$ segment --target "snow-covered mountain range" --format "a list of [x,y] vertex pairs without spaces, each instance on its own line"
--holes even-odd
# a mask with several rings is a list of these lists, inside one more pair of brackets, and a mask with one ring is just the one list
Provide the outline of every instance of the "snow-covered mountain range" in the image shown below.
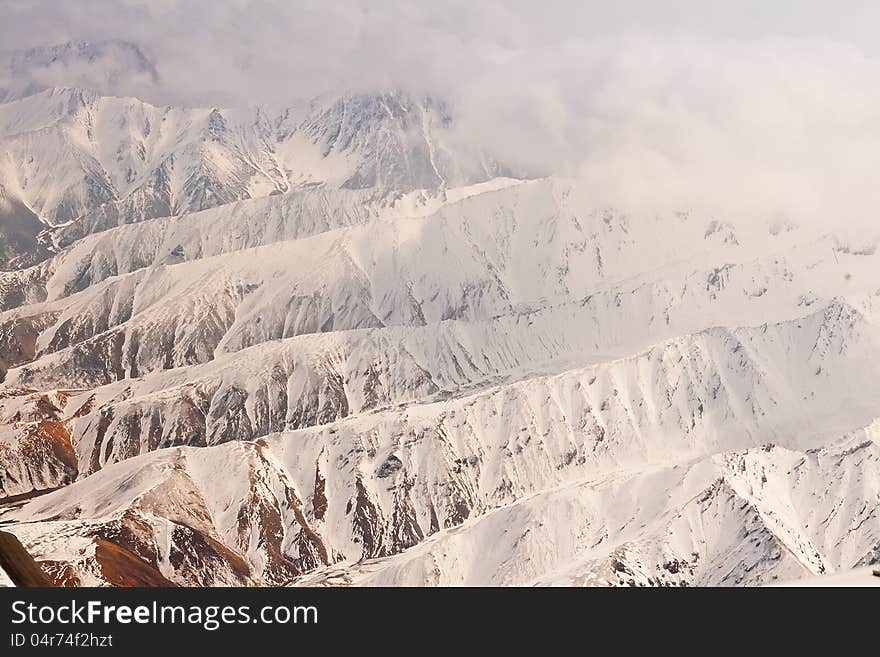
[[0,105],[0,203],[0,238],[6,270],[31,265],[86,236],[121,225],[200,211],[242,200],[313,188],[368,190],[387,198],[392,192],[449,187],[483,181],[501,173],[498,165],[479,152],[450,151],[443,141],[444,126],[450,120],[445,107],[436,101],[415,102],[399,92],[324,98],[273,113],[261,108],[243,110],[158,108],[133,98],[104,97],[76,88],[51,89]]
[[[597,205],[584,184],[559,177],[529,178],[450,136],[456,117],[443,103],[397,92],[320,98],[284,110],[155,107],[139,100],[56,87],[9,92],[0,109],[0,518],[59,584],[169,585],[266,584],[437,585],[522,584],[756,585],[849,569],[880,561],[880,266],[875,241],[789,220],[661,212],[637,216]],[[43,66],[33,52],[16,66]]]

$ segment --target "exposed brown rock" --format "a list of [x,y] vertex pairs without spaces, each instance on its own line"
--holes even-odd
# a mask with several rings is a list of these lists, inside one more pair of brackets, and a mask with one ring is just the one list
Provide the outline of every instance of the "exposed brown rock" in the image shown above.
[[16,438],[12,441],[0,443],[0,498],[26,493],[35,490],[54,488],[70,483],[78,476],[78,460],[66,425],[61,421],[43,420],[38,422],[25,424],[18,429]]
[[[171,551],[169,555],[169,560],[180,579],[189,585],[204,586],[211,586],[219,583],[232,584],[243,586],[251,583],[250,569],[245,559],[222,543],[203,533],[181,524],[175,524],[172,531]],[[228,572],[230,578],[218,579],[217,574],[222,570]]]
[[99,537],[96,542],[95,560],[100,567],[103,578],[109,583],[115,586],[126,587],[175,587],[174,583],[164,577],[157,569],[123,548]]

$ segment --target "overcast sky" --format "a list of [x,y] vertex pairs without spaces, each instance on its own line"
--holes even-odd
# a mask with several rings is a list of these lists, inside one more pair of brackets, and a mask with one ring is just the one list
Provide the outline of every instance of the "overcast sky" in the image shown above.
[[162,74],[164,99],[170,102],[210,102],[211,94],[230,96],[245,102],[283,102],[291,96],[309,96],[341,86],[450,86],[463,77],[491,68],[507,58],[547,55],[548,51],[596,39],[640,35],[661,39],[700,38],[710,42],[803,39],[832,41],[872,54],[877,51],[876,27],[880,22],[880,2],[855,0],[833,3],[821,0],[545,0],[541,2],[490,0],[133,0],[0,0],[0,44],[6,48],[22,48],[72,40],[117,38],[135,41],[146,51]]
[[875,0],[602,0],[519,1],[483,0],[148,0],[0,0],[0,47],[19,48],[80,39],[123,39],[138,43],[161,75],[159,84],[138,94],[154,102],[192,104],[280,104],[326,92],[396,88],[442,96],[453,104],[461,138],[482,141],[506,159],[585,178],[611,202],[698,204],[750,212],[873,218],[880,201],[874,180],[880,163],[880,48],[876,36],[880,6]]

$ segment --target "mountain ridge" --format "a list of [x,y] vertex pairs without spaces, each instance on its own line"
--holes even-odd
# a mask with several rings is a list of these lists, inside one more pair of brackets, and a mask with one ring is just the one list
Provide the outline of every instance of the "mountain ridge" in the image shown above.
[[867,565],[880,555],[877,429],[880,387],[870,364],[880,357],[876,248],[868,235],[842,236],[811,223],[695,212],[627,212],[598,204],[595,191],[578,179],[514,177],[507,167],[448,133],[456,118],[442,100],[415,101],[398,91],[324,97],[287,111],[157,108],[141,101],[67,89],[42,91],[0,105],[0,202],[0,452],[0,521],[25,544],[56,583],[66,585],[341,585],[757,585]]

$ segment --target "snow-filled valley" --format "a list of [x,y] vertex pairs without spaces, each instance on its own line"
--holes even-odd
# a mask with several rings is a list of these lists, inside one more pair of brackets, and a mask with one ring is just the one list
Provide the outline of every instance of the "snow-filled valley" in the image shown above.
[[880,260],[875,237],[781,218],[706,215],[690,211],[632,214],[597,205],[589,187],[561,176],[530,177],[448,137],[452,115],[442,103],[390,93],[321,98],[283,111],[165,108],[69,88],[9,95],[0,109],[0,525],[17,536],[57,583],[67,585],[762,585],[867,566],[880,560]]

